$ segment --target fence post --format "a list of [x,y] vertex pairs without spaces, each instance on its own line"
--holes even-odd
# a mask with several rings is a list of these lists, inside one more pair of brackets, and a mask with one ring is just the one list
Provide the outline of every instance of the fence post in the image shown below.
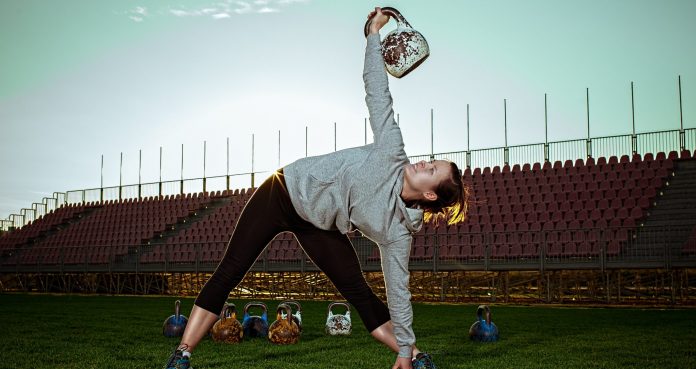
[[204,140],[203,160],[203,193],[207,192],[206,191],[206,171],[205,173],[206,165],[206,140]]
[[545,132],[544,153],[544,162],[549,162],[549,152],[548,133],[548,129],[547,108],[547,93],[545,93],[544,96],[544,120]]
[[632,133],[631,137],[632,147],[632,153],[634,156],[637,152],[637,140],[635,128],[635,119],[634,98],[634,87],[633,89],[634,84],[632,80],[631,83],[631,97],[632,119]]
[[589,97],[589,88],[586,88],[586,100],[587,122],[587,142],[586,146],[587,154],[587,158],[591,158],[592,156],[592,144],[590,136],[590,128]]
[[469,109],[469,104],[467,104],[467,138],[466,161],[466,166],[467,168],[471,168],[471,159],[470,138],[470,130]]
[[505,138],[504,153],[504,163],[505,165],[509,165],[509,152],[507,136],[507,129],[506,108],[506,99],[504,99],[504,134]]
[[679,100],[680,120],[680,152],[685,150],[685,135],[683,123],[682,102],[681,81],[681,77],[679,74],[678,79]]
[[103,153],[101,156],[101,161],[100,178],[100,203],[103,203]]
[[122,198],[122,168],[123,154],[121,151],[120,155],[120,159],[119,178],[119,200],[123,199]]

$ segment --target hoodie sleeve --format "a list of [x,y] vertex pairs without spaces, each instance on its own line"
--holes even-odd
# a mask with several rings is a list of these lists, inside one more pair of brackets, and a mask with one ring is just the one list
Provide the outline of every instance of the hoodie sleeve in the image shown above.
[[403,140],[401,132],[394,118],[393,103],[388,84],[388,78],[381,49],[382,50],[379,33],[372,33],[367,36],[367,42],[364,65],[363,78],[365,85],[366,96],[365,100],[369,111],[369,119],[374,138],[375,147],[391,150],[403,149]]
[[411,294],[409,290],[409,273],[408,266],[412,236],[410,235],[397,241],[383,245],[379,245],[381,255],[383,274],[385,282],[388,306],[396,340],[399,347],[398,357],[412,357],[412,347],[415,343],[415,335],[412,329],[412,323],[413,317],[411,301]]

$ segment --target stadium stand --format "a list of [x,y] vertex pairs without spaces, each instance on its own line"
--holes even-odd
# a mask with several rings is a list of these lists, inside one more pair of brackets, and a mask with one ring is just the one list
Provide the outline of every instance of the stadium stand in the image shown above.
[[[689,212],[696,207],[686,199],[696,199],[696,159],[688,150],[679,154],[675,152],[603,158],[605,157],[508,166],[467,169],[462,173],[472,189],[472,198],[467,221],[453,226],[427,225],[415,234],[411,252],[411,263],[429,265],[436,259],[444,267],[490,260],[520,263],[541,258],[551,261],[594,260],[603,255],[610,261],[625,256],[647,255],[644,244],[655,244],[654,236],[644,230],[652,227],[662,227],[679,222],[690,231],[684,234],[674,233],[671,243],[680,245],[678,252],[688,255],[696,254],[696,216]],[[65,205],[25,226],[0,236],[1,266],[73,264],[102,264],[137,261],[141,265],[207,263],[214,266],[222,256],[240,213],[255,189],[195,193],[191,194]],[[303,262],[304,254],[295,238],[290,233],[281,233],[270,243],[262,257],[270,265]],[[366,262],[379,262],[379,251],[373,246],[365,257]],[[665,196],[670,190],[675,193],[674,200]],[[349,234],[354,241],[360,234]]]

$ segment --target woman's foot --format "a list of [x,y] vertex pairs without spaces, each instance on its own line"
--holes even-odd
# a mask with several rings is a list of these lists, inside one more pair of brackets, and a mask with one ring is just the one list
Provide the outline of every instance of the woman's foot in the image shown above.
[[190,364],[190,355],[184,355],[184,351],[188,350],[188,345],[182,344],[176,347],[170,356],[164,369],[191,369]]
[[436,367],[432,360],[431,356],[427,353],[421,352],[416,355],[416,358],[413,359],[412,364],[413,369],[436,369]]

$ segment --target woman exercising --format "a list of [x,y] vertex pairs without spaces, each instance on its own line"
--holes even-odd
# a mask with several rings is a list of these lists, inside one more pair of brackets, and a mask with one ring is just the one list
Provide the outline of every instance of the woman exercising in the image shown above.
[[[355,308],[370,334],[398,354],[393,369],[435,368],[430,356],[416,348],[412,325],[413,316],[410,298],[408,269],[412,235],[420,230],[423,223],[444,220],[450,224],[463,221],[466,214],[469,190],[462,182],[461,174],[455,163],[443,160],[423,161],[411,165],[405,152],[401,131],[394,119],[391,96],[381,49],[379,29],[390,20],[378,7],[367,16],[372,19],[366,47],[363,77],[374,143],[318,156],[302,158],[278,170],[261,184],[251,196],[240,215],[222,260],[195,300],[182,340],[171,355],[165,368],[188,369],[192,351],[216,321],[229,294],[241,281],[265,247],[277,234],[285,231],[294,233],[304,251],[331,281],[344,298]],[[375,295],[364,279],[357,255],[346,233],[357,230],[379,246],[388,306]]]

